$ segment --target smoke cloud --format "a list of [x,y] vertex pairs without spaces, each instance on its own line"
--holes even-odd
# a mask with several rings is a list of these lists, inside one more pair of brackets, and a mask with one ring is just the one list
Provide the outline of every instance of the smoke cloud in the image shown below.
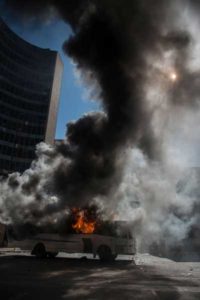
[[[199,95],[199,82],[200,62],[197,55],[200,43],[197,37],[198,19],[196,13],[199,8],[198,1],[130,0],[79,0],[75,1],[53,0],[28,1],[22,0],[5,0],[4,11],[9,11],[25,20],[34,17],[40,21],[47,18],[49,11],[53,11],[67,22],[73,30],[73,34],[63,45],[65,52],[73,59],[86,82],[96,90],[96,99],[101,100],[103,111],[85,115],[76,122],[68,124],[66,139],[62,144],[53,148],[42,143],[37,146],[37,158],[32,164],[31,168],[22,174],[11,174],[8,179],[0,183],[1,194],[0,199],[0,221],[14,224],[30,224],[41,225],[59,221],[66,217],[70,206],[80,206],[96,202],[106,210],[112,212],[117,206],[119,216],[133,221],[135,227],[140,228],[140,235],[147,237],[151,232],[155,239],[148,241],[148,247],[154,240],[159,241],[164,235],[172,245],[178,235],[183,241],[199,221],[199,216],[192,213],[198,203],[197,196],[186,195],[183,189],[177,192],[177,184],[182,176],[182,169],[191,165],[186,158],[191,156],[190,149],[198,149],[198,144],[191,126],[196,126],[198,133]],[[185,155],[181,154],[181,144],[187,145]]]

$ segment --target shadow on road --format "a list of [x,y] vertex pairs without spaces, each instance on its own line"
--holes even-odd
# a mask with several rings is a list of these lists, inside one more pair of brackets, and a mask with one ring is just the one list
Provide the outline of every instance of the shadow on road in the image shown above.
[[195,284],[187,280],[173,280],[155,272],[151,267],[144,266],[140,267],[126,261],[117,261],[111,264],[103,264],[96,260],[87,260],[60,258],[39,260],[34,257],[18,256],[4,256],[0,258],[0,299],[5,300],[21,300],[60,299],[95,299],[100,300],[105,299],[124,300],[129,299],[140,300],[138,299],[151,300],[177,300],[200,299],[199,294],[192,294],[192,297],[186,293],[181,294],[177,288],[188,286],[195,287]]

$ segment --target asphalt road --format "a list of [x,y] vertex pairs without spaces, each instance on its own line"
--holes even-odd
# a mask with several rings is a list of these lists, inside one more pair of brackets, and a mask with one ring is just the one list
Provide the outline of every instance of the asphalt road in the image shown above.
[[3,300],[35,300],[46,299],[50,300],[63,299],[85,299],[90,300],[94,299],[101,300],[107,299],[122,300],[133,299],[156,300],[160,299],[165,300],[200,300],[200,263],[177,263],[166,259],[162,259],[146,255],[136,255],[135,260],[136,264],[131,261],[119,260],[111,264],[103,264],[96,260],[84,260],[62,257],[58,257],[54,259],[37,259],[31,256],[13,253],[5,253],[0,255],[0,299]]

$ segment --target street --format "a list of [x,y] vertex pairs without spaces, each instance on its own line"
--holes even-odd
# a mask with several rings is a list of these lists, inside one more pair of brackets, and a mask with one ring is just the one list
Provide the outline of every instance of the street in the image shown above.
[[113,299],[137,299],[152,300],[156,299],[185,300],[200,299],[200,263],[178,263],[165,259],[157,258],[146,254],[136,255],[135,262],[126,260],[118,260],[114,263],[107,264],[103,264],[97,260],[72,258],[68,258],[61,255],[54,259],[37,259],[27,254],[13,253],[1,253],[0,258],[0,299],[4,300],[47,299]]

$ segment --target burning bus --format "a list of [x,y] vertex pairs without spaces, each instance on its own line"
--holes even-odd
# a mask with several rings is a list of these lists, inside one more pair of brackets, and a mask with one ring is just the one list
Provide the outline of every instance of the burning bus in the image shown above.
[[114,261],[118,254],[134,255],[136,252],[136,242],[134,237],[130,230],[127,222],[123,221],[116,221],[110,222],[97,219],[85,209],[72,209],[72,217],[70,221],[70,231],[68,228],[67,232],[52,233],[46,232],[34,234],[22,239],[14,240],[9,242],[10,247],[20,248],[22,250],[27,250],[31,252],[31,254],[39,258],[51,257],[52,258],[56,256],[60,252],[71,253],[92,254],[94,258],[98,256],[101,261]]

